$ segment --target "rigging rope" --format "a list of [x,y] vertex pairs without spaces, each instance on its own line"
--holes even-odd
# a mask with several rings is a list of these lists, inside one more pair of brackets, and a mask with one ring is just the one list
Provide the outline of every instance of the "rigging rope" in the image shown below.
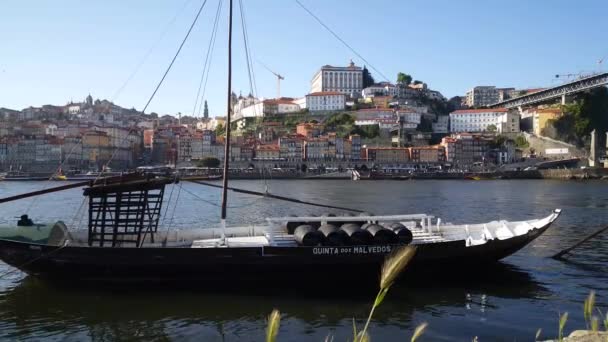
[[[198,89],[192,114],[193,116],[197,116],[197,107],[199,107],[199,112],[203,102],[205,91],[206,89],[203,90],[203,94],[204,95],[200,96],[201,90],[203,87],[203,83],[206,78],[206,76],[209,72],[210,66],[210,62],[209,58],[214,48],[215,44],[215,37],[216,37],[219,19],[221,12],[223,0],[219,0],[214,21],[204,62]],[[206,87],[206,81],[205,83],[205,89]]]
[[167,24],[159,37],[153,45],[149,49],[133,71],[121,86],[117,90],[112,97],[110,101],[113,102],[118,98],[124,89],[126,87],[139,71],[140,69],[150,56],[154,50],[162,40],[168,32],[175,22],[177,18],[183,11],[186,7],[192,0],[186,0],[182,6],[175,14],[172,18]]
[[189,36],[197,21],[204,7],[208,0],[204,0],[195,17],[191,25],[172,60],[162,77],[148,101],[141,112],[144,113],[165,79],[182,49]]
[[368,61],[353,48],[337,34],[329,27],[318,17],[311,11],[302,4],[299,0],[294,1],[302,8],[329,32],[359,58],[368,65],[376,72],[381,76],[387,81],[390,81],[386,76],[377,69]]
[[[250,52],[248,36],[244,10],[242,0],[239,0],[240,13],[243,39],[245,50],[247,66],[248,74],[250,89],[254,97],[257,95],[257,91],[255,83],[255,77],[253,69],[253,63]],[[255,112],[255,106],[254,109]]]
[[[253,195],[271,198],[300,204],[304,204],[314,206],[327,208],[332,209],[344,210],[356,212],[365,212],[362,210],[356,209],[337,206],[328,205],[304,201],[283,196],[276,195],[269,193],[265,193],[249,190],[241,189],[237,188],[227,187],[227,189],[235,192]],[[187,180],[197,184],[219,188],[223,186],[210,183],[200,181],[192,180]]]

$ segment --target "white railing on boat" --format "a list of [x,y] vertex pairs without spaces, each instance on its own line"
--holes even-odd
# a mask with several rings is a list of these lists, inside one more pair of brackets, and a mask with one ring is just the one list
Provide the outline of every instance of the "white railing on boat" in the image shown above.
[[278,217],[267,218],[266,220],[271,223],[296,222],[331,222],[354,221],[387,221],[416,220],[433,219],[435,216],[424,214],[413,214],[409,215],[389,215],[367,216],[300,216]]

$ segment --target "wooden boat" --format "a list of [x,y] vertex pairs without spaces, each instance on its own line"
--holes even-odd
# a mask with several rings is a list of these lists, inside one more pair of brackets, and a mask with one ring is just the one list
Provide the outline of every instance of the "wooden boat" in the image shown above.
[[[367,281],[375,283],[385,256],[401,246],[413,244],[419,247],[411,264],[414,268],[427,270],[436,267],[443,273],[479,266],[490,267],[497,261],[518,251],[544,232],[560,215],[559,209],[540,219],[521,221],[495,221],[479,224],[450,225],[427,214],[378,216],[367,214],[356,216],[286,217],[268,218],[261,224],[254,223],[235,227],[226,227],[228,191],[235,190],[228,187],[231,133],[230,125],[226,125],[222,189],[221,219],[217,227],[195,227],[191,230],[158,230],[165,185],[178,181],[177,177],[136,173],[87,181],[0,199],[0,203],[67,189],[86,186],[83,194],[88,197],[88,226],[86,230],[68,231],[65,225],[59,223],[43,225],[50,228],[47,238],[38,234],[29,238],[23,231],[37,228],[33,222],[22,220],[21,226],[0,237],[0,259],[29,274],[55,280],[120,281],[192,281],[197,283],[212,282],[216,284],[235,282],[257,286],[263,281],[270,281],[274,287],[308,284],[318,288],[325,284],[332,285],[345,280],[349,286],[358,286]],[[229,25],[228,52],[227,122],[231,122],[231,49],[232,25]],[[272,194],[271,198],[306,203]],[[232,0],[230,0],[230,20],[232,24]]]
[[398,222],[413,234],[410,244],[417,245],[417,253],[412,262],[412,268],[433,268],[454,271],[475,267],[492,267],[493,263],[518,251],[544,232],[561,214],[557,208],[553,213],[541,219],[521,221],[495,221],[479,224],[460,225],[444,224],[427,215],[305,217],[290,217],[268,218],[266,224],[226,228],[203,228],[166,232],[152,232],[138,240],[133,234],[127,241],[125,232],[113,231],[107,239],[91,239],[96,234],[90,230],[68,231],[59,223],[54,225],[46,242],[27,242],[25,238],[0,238],[0,259],[29,274],[57,280],[114,281],[240,281],[273,280],[285,285],[292,281],[338,281],[361,277],[370,277],[375,281],[385,255],[404,244],[397,239],[394,243],[375,242],[372,236],[369,244],[358,245],[351,239],[343,244],[333,244],[326,238],[313,245],[304,244],[288,231],[289,223],[296,221],[309,226],[337,223],[342,226],[346,224],[375,223],[385,227]]

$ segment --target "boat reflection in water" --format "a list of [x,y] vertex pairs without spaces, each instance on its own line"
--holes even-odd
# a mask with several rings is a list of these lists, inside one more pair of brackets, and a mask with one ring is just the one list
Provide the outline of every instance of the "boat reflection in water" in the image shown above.
[[[96,340],[168,339],[221,340],[224,336],[229,340],[263,340],[266,315],[275,307],[283,313],[282,333],[287,336],[291,333],[312,340],[322,340],[331,330],[339,341],[348,338],[353,316],[361,319],[367,316],[373,293],[359,290],[355,284],[351,287],[336,287],[320,282],[318,287],[282,289],[246,288],[235,294],[234,289],[208,291],[183,284],[179,290],[166,291],[163,287],[145,288],[91,288],[56,286],[32,277],[26,277],[15,287],[0,295],[0,338],[21,339],[47,337]],[[411,331],[416,324],[416,316],[427,314],[439,316],[459,310],[485,310],[487,316],[509,309],[499,305],[506,299],[534,299],[550,295],[549,290],[538,284],[527,272],[500,262],[496,267],[481,274],[472,270],[453,280],[447,288],[441,279],[426,280],[418,274],[416,279],[408,279],[396,284],[374,317],[373,326],[386,326],[375,334],[380,340],[393,329]],[[429,332],[430,336],[447,332],[434,325]]]

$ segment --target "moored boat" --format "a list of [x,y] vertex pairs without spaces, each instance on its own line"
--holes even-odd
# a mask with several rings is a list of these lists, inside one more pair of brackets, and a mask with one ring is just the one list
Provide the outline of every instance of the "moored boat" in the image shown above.
[[[443,224],[440,220],[428,215],[350,216],[292,217],[268,218],[266,224],[224,228],[201,228],[190,230],[151,232],[139,240],[133,234],[126,240],[124,231],[111,231],[106,238],[93,239],[91,230],[68,231],[63,224],[43,225],[50,228],[46,240],[37,235],[35,241],[28,241],[28,237],[16,235],[0,238],[0,259],[24,272],[46,278],[63,280],[145,281],[151,279],[162,281],[205,280],[224,281],[266,279],[287,283],[292,279],[316,281],[320,279],[337,281],[349,279],[354,275],[366,275],[375,277],[386,255],[408,243],[417,246],[417,253],[412,262],[413,269],[435,267],[454,270],[482,265],[489,267],[495,262],[518,251],[545,231],[559,216],[561,210],[557,210],[542,219],[509,222],[504,220],[477,224]],[[365,246],[351,236],[333,240],[322,234],[319,239],[297,239],[297,230],[302,226],[313,227],[308,234],[322,230],[323,225],[332,225],[340,231],[346,225],[352,225],[355,231],[364,231],[372,237]],[[411,233],[411,242],[399,238],[400,229]],[[385,233],[388,238],[376,240],[379,231]],[[370,226],[379,226],[372,235]]]

